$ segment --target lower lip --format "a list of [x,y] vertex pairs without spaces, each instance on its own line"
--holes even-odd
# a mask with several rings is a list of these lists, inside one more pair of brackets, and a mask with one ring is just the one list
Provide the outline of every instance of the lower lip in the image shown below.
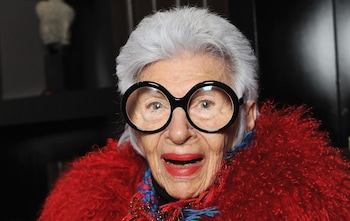
[[192,164],[185,167],[182,167],[180,168],[175,165],[169,164],[165,162],[164,163],[165,167],[169,174],[176,177],[181,177],[190,176],[194,174],[202,167],[202,163]]

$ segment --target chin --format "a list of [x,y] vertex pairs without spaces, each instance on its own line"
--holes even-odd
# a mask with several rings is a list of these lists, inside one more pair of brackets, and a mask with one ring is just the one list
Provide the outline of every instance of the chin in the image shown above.
[[182,183],[177,185],[171,185],[173,186],[168,189],[166,188],[167,191],[169,195],[170,195],[174,198],[179,199],[186,199],[193,198],[199,196],[201,192],[205,191],[207,189],[203,189],[203,186],[197,187],[198,186],[193,186],[193,184],[186,184]]

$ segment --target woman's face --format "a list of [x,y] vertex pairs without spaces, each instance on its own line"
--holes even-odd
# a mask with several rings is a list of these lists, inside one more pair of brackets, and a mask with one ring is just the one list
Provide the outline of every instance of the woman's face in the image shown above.
[[[156,180],[172,197],[185,199],[195,197],[208,188],[213,182],[223,159],[225,145],[234,145],[232,144],[225,144],[228,135],[224,133],[207,133],[201,132],[191,126],[186,117],[185,111],[181,108],[176,108],[173,112],[172,118],[168,127],[160,132],[152,134],[147,134],[136,132],[139,145],[144,152],[153,175]],[[224,62],[216,58],[202,54],[195,55],[186,53],[179,56],[166,60],[162,60],[154,63],[146,67],[140,74],[139,81],[151,81],[159,83],[163,86],[174,96],[179,98],[184,96],[193,86],[200,82],[208,80],[216,80],[230,85],[227,79]]]

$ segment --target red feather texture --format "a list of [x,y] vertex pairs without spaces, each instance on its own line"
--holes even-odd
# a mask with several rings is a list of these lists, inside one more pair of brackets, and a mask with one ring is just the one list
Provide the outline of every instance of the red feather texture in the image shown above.
[[[310,115],[310,110],[304,106],[290,106],[278,107],[273,103],[269,101],[262,105],[256,127],[254,142],[248,149],[240,151],[232,158],[225,162],[216,183],[209,191],[208,195],[199,206],[203,208],[217,206],[221,213],[213,218],[203,216],[201,220],[346,220],[350,219],[350,179],[349,172],[350,164],[342,158],[339,150],[330,146],[328,134],[319,130],[320,122]],[[142,178],[145,167],[145,160],[135,153],[129,145],[117,149],[114,141],[109,139],[106,147],[92,152],[74,162],[70,170],[61,177],[45,202],[39,221],[86,220],[121,220],[128,212],[130,200]]]
[[143,158],[137,154],[128,146],[124,146],[119,149],[116,148],[116,142],[108,138],[108,143],[104,148],[96,150],[73,162],[71,169],[59,179],[46,201],[43,212],[38,220],[43,221],[62,221],[93,220],[121,220],[127,214],[129,202],[132,196],[136,192],[135,188],[141,180],[145,166],[145,162]]

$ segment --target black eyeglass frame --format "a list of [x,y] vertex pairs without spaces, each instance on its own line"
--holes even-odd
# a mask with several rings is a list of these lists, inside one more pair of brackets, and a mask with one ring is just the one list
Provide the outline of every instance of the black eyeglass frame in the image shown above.
[[[222,131],[232,125],[232,124],[236,119],[239,113],[239,108],[244,102],[242,96],[239,100],[235,92],[227,85],[221,82],[213,80],[198,83],[194,86],[181,98],[174,97],[166,88],[159,84],[155,82],[150,81],[146,81],[138,82],[131,86],[127,90],[122,97],[121,102],[121,112],[124,119],[132,128],[138,131],[145,133],[156,133],[161,131],[165,129],[170,123],[172,118],[173,112],[175,108],[180,107],[185,111],[187,119],[192,126],[198,130],[202,132],[209,133],[216,133]],[[238,110],[233,112],[232,116],[228,123],[222,127],[216,130],[206,130],[201,128],[194,124],[190,117],[187,109],[189,100],[196,91],[201,88],[206,86],[215,86],[220,88],[224,90],[230,97],[232,101],[234,106],[234,110]],[[148,130],[144,130],[136,126],[129,118],[126,109],[126,103],[130,95],[137,89],[146,86],[160,90],[167,98],[169,102],[171,107],[171,111],[169,117],[167,121],[163,126],[158,129],[150,131]]]

